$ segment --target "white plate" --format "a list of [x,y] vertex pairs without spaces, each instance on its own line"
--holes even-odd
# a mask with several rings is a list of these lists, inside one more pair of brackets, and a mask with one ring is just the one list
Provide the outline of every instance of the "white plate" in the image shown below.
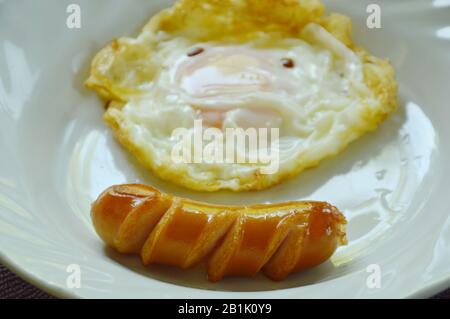
[[[103,108],[96,95],[82,87],[92,55],[115,36],[135,34],[151,14],[168,5],[170,1],[106,0],[88,1],[31,0],[27,1],[0,1],[0,239],[1,261],[28,280],[55,295],[84,297],[191,298],[297,298],[320,297],[423,297],[431,295],[450,286],[450,195],[449,191],[450,165],[450,125],[450,0],[422,1],[328,1],[329,8],[350,15],[354,22],[355,40],[377,55],[390,58],[397,70],[401,91],[401,109],[373,133],[352,144],[345,152],[296,178],[267,191],[236,194],[229,193],[207,194],[186,191],[159,180],[143,169],[114,140],[101,119]],[[302,199],[327,200],[344,210],[349,222],[348,229],[349,245],[339,250],[331,261],[315,269],[292,276],[282,283],[274,283],[260,276],[253,279],[229,278],[217,284],[207,283],[202,270],[182,271],[167,267],[143,268],[136,257],[121,256],[105,248],[95,233],[89,218],[90,203],[105,188],[114,183],[143,182],[176,194],[217,203],[240,203]],[[367,29],[368,3],[379,3],[382,11],[382,29]],[[81,29],[68,29],[66,7],[74,1],[81,6]],[[69,288],[66,284],[70,264],[79,264],[81,271],[81,288]],[[366,284],[372,270],[378,267],[381,272],[381,288],[372,288]]]

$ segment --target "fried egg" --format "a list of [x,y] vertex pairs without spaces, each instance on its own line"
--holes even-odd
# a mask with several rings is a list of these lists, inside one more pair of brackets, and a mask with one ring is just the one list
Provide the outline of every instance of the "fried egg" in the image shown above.
[[[117,139],[147,167],[162,178],[194,190],[211,191],[226,189],[235,191],[264,189],[316,165],[323,159],[339,153],[351,142],[367,132],[375,129],[397,106],[397,86],[393,69],[389,62],[375,57],[354,45],[351,39],[351,20],[340,14],[324,15],[324,6],[317,0],[180,0],[172,7],[155,15],[136,38],[118,38],[95,56],[86,85],[95,90],[108,102],[104,120],[113,130]],[[199,122],[220,138],[203,140],[202,145],[214,151],[214,155],[226,153],[221,162],[216,155],[215,160],[185,160],[174,160],[174,151],[181,141],[173,133],[182,128],[187,140],[192,138],[194,145],[182,146],[183,150],[195,148],[195,139]],[[263,144],[261,138],[252,148],[248,145],[235,148],[231,161],[226,148],[233,138],[225,134],[233,129],[248,132],[253,128],[260,138],[263,132],[269,132],[270,137]],[[263,149],[269,155],[277,154],[268,162],[259,157]]]

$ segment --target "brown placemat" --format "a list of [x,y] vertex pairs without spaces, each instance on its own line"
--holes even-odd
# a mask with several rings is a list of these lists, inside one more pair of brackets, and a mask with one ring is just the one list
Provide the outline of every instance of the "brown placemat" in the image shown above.
[[54,297],[31,285],[26,282],[17,276],[2,265],[0,263],[0,299],[54,299]]
[[[6,268],[0,264],[0,299],[53,299],[56,298],[31,285],[26,282],[14,274]],[[433,297],[437,299],[450,299],[450,289],[449,289]]]

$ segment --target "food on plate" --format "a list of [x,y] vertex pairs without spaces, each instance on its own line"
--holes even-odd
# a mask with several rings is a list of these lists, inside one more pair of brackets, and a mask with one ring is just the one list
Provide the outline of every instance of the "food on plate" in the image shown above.
[[291,202],[276,204],[241,206],[229,206],[213,205],[177,197],[162,193],[152,187],[136,184],[113,186],[104,191],[92,205],[91,215],[96,231],[106,244],[122,253],[139,254],[144,265],[161,264],[187,268],[205,261],[209,280],[215,282],[220,280],[225,276],[253,276],[261,270],[272,280],[282,280],[291,273],[323,263],[331,256],[339,245],[346,244],[345,229],[346,220],[340,211],[330,204],[322,202]]
[[[322,159],[339,153],[350,143],[365,133],[375,129],[397,106],[397,85],[393,69],[389,62],[374,56],[352,42],[351,35],[352,23],[348,17],[334,13],[326,15],[324,5],[318,0],[180,0],[174,6],[155,15],[136,38],[120,38],[114,40],[97,54],[92,63],[91,74],[85,85],[95,90],[108,102],[104,118],[119,141],[147,167],[162,178],[194,190],[211,191],[226,189],[236,191],[265,189],[318,164]],[[184,128],[188,139],[193,139],[197,131],[195,122],[200,120],[203,128],[211,128],[214,137],[223,133],[220,138],[202,137],[203,146],[196,161],[189,156],[174,160],[174,150],[181,141],[173,135],[177,129]],[[252,153],[247,146],[236,146],[235,152],[223,154],[224,145],[236,145],[234,136],[226,137],[227,129],[253,129],[259,137],[266,135],[264,144],[260,139]],[[191,149],[191,144],[181,150]]]

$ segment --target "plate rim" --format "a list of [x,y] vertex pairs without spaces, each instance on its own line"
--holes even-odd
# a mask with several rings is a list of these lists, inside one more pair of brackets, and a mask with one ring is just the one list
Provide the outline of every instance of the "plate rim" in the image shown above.
[[[54,297],[64,299],[91,299],[85,297],[81,294],[77,294],[75,289],[70,289],[57,284],[52,283],[45,278],[41,278],[31,271],[21,266],[10,258],[7,257],[1,249],[0,251],[0,263],[10,271],[29,284],[41,290]],[[445,289],[450,289],[450,274],[449,274],[434,281],[430,284],[417,289],[414,291],[401,296],[396,297],[395,299],[421,299],[430,298],[441,292],[445,291]],[[233,294],[235,292],[221,291],[219,292],[229,295]],[[152,299],[156,300],[165,298],[155,298],[143,297],[139,299]],[[358,297],[354,297],[350,299],[367,299],[369,298]],[[307,298],[286,298],[291,300],[300,299],[309,299]],[[250,294],[254,292],[238,292],[245,294]],[[114,297],[113,299],[125,299],[127,298]],[[338,298],[323,298],[326,299],[342,299],[337,297]],[[180,286],[181,290],[188,287]],[[231,295],[230,297],[226,297],[223,299],[231,299]],[[221,299],[212,297],[207,299]],[[202,299],[194,297],[191,299]],[[273,298],[276,299],[284,299],[282,298]]]

